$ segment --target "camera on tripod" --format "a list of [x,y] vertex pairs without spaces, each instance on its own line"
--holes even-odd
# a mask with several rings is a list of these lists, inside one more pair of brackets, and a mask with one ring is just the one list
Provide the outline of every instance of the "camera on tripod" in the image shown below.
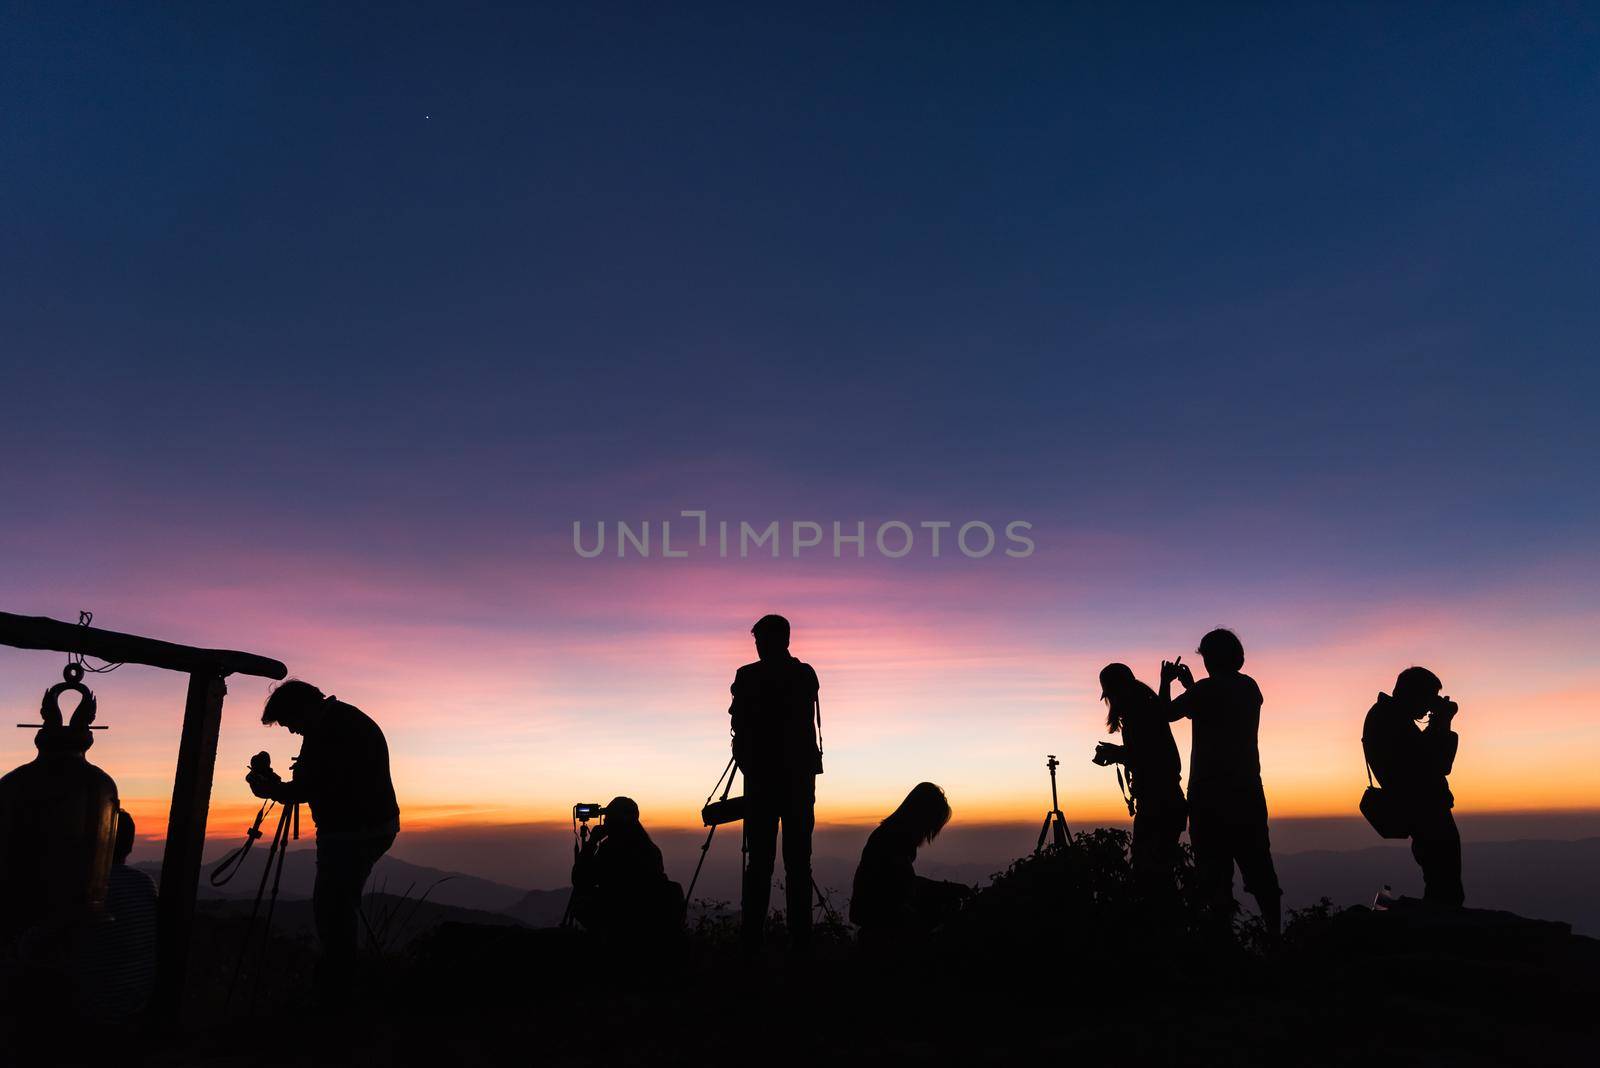
[[598,819],[606,815],[606,808],[598,803],[578,803],[573,806],[573,817],[576,822],[586,822],[592,819]]

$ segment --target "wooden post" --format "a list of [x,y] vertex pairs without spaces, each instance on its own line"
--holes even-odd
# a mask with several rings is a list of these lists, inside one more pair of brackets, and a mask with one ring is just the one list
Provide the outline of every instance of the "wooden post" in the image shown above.
[[169,1027],[177,1023],[182,1000],[203,851],[225,688],[224,676],[215,668],[195,671],[190,675],[161,874],[158,908],[158,971],[151,1009],[156,1026]]

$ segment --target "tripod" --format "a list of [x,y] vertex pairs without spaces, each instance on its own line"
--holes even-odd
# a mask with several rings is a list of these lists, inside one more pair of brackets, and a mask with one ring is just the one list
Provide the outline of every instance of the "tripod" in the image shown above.
[[[589,841],[590,831],[588,824],[589,816],[579,816],[575,808],[574,819],[575,823],[573,852],[574,858],[574,870],[577,870],[577,863]],[[574,920],[574,905],[579,893],[578,887],[574,885],[570,888],[568,900],[559,927],[566,929],[572,928]]]
[[[709,828],[707,836],[700,849],[700,856],[684,899],[686,916],[692,901],[693,892],[699,878],[717,828],[720,824],[717,817],[710,816],[714,810],[712,799],[717,793],[718,788],[723,787],[718,803],[726,807],[739,769],[735,757],[731,759],[708,796],[702,810],[702,818]],[[747,853],[742,838],[741,845],[741,854]],[[742,820],[742,808],[738,817]]]
[[[271,925],[282,877],[288,842],[291,835],[297,840],[299,836],[299,802],[290,802],[280,806],[280,815],[266,861],[225,1000],[224,1013],[229,1008],[245,957],[248,953],[261,905],[270,877],[271,888],[251,1002],[252,1008],[258,995],[271,937]],[[225,884],[237,873],[255,841],[262,836],[261,824],[275,802],[269,800],[260,807],[244,844],[218,864],[211,877],[212,884],[218,886]]]
[[1070,843],[1070,835],[1064,815],[1059,807],[1057,788],[1056,772],[1059,762],[1054,753],[1047,756],[1047,766],[1051,780],[1052,806],[1046,813],[1036,845],[1035,854],[1042,852],[1045,847],[1047,837],[1053,836],[1053,844],[1060,849],[1066,849]]
[[[701,873],[718,826],[726,822],[743,822],[745,815],[744,798],[729,798],[736,778],[741,770],[733,757],[728,764],[708,795],[702,810],[702,820],[708,828],[708,833],[700,848],[700,856],[687,891],[684,896],[685,921],[693,901],[693,892]],[[825,913],[831,906],[830,899],[813,878],[811,882],[813,892],[816,896],[814,907],[821,907]],[[748,837],[741,829],[741,875],[748,863]]]

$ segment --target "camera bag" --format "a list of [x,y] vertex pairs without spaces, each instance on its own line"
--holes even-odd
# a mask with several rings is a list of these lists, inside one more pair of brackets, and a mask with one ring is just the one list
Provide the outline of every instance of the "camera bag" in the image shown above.
[[1360,813],[1384,839],[1402,839],[1411,837],[1411,818],[1408,809],[1393,792],[1387,792],[1374,783],[1370,766],[1365,760],[1369,785],[1363,793],[1359,806]]

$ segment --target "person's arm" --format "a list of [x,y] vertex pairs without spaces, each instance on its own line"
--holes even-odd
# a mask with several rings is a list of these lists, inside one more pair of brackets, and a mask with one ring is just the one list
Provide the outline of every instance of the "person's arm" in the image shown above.
[[729,707],[730,725],[730,749],[736,760],[741,756],[740,733],[749,700],[740,694],[742,689],[740,675],[738,672],[730,686],[731,702]]
[[310,802],[317,796],[319,781],[319,751],[322,747],[309,738],[307,744],[303,745],[301,754],[293,763],[290,778],[281,783],[273,798],[281,804]]
[[1102,766],[1109,766],[1113,764],[1125,764],[1127,760],[1128,746],[1107,742],[1097,743],[1092,762]]
[[293,804],[309,802],[313,795],[308,785],[301,781],[296,776],[287,781],[281,780],[268,796],[280,804]]
[[252,770],[245,779],[256,797],[284,804],[302,803],[312,799],[310,766],[306,760],[306,754],[304,746],[301,755],[296,760],[289,780],[283,780],[273,769]]
[[[1191,715],[1193,677],[1187,665],[1183,665],[1181,656],[1171,662],[1163,661],[1160,670],[1160,687],[1157,700],[1169,722]],[[1175,679],[1182,684],[1185,692],[1175,697],[1171,696],[1171,683]]]
[[1445,706],[1430,713],[1428,725],[1422,733],[1427,745],[1429,756],[1439,774],[1448,776],[1452,771],[1459,744],[1459,736],[1451,727],[1456,710],[1454,703],[1445,699]]
[[574,859],[571,880],[574,892],[594,890],[602,882],[601,863],[597,855],[600,843],[605,837],[598,827],[584,842]]

